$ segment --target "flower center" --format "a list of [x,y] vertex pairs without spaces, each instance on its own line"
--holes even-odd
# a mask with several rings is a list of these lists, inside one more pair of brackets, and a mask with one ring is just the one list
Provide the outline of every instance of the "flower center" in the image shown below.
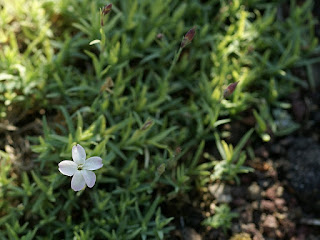
[[81,165],[78,165],[77,170],[82,170],[83,168],[83,164],[79,164]]

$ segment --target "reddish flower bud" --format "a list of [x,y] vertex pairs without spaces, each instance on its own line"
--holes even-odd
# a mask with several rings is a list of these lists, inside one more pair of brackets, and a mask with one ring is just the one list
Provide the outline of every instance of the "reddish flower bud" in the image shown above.
[[228,97],[233,93],[237,86],[239,82],[234,82],[236,83],[229,84],[227,88],[225,89],[223,94],[224,98],[227,98]]
[[156,37],[158,38],[156,39],[162,39],[164,35],[162,33],[158,33]]
[[102,10],[102,14],[105,15],[109,13],[112,9],[112,4],[111,3],[106,5],[105,5]]
[[112,5],[111,3],[106,5],[102,8],[101,13],[101,17],[100,15],[101,20],[100,24],[102,25],[100,26],[104,26],[104,23],[103,16],[107,15],[112,9]]
[[190,29],[186,34],[183,39],[181,43],[181,48],[183,48],[190,43],[192,42],[190,41],[192,41],[194,37],[196,32],[195,31],[195,27],[194,27]]

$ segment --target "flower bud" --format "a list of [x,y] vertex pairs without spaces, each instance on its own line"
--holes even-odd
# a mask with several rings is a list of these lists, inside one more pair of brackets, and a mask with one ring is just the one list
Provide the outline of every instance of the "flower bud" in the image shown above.
[[107,15],[112,9],[112,4],[111,3],[106,5],[105,5],[102,10],[102,14],[105,15]]
[[112,5],[111,3],[106,5],[102,8],[101,13],[101,17],[100,17],[101,19],[101,23],[100,21],[101,27],[104,26],[103,16],[107,15],[112,9]]
[[192,42],[190,41],[192,41],[194,37],[196,32],[195,31],[195,27],[194,27],[190,29],[183,38],[181,44],[181,46],[179,47],[183,48],[190,43]]
[[164,37],[163,33],[158,33],[156,37],[158,38],[156,39],[162,39]]
[[233,93],[237,86],[239,82],[234,82],[236,83],[229,84],[227,88],[225,89],[223,94],[224,98],[227,98],[228,97]]

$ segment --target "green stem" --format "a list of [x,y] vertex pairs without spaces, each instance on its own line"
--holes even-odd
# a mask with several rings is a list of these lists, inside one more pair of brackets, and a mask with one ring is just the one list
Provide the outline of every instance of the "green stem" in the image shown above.
[[169,79],[171,75],[172,71],[176,64],[179,58],[183,48],[180,47],[178,52],[176,53],[171,65],[168,72],[167,73],[166,78],[165,76],[164,82],[167,82]]

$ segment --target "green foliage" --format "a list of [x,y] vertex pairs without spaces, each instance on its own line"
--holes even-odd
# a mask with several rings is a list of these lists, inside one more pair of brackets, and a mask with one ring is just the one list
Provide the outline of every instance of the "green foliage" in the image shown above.
[[207,153],[203,154],[205,158],[209,159],[209,162],[206,162],[199,165],[198,166],[196,171],[199,176],[201,176],[200,186],[205,184],[209,182],[220,180],[225,181],[234,181],[238,184],[240,184],[240,180],[238,175],[242,173],[247,173],[253,171],[253,169],[249,167],[244,166],[246,158],[246,154],[242,150],[245,145],[248,141],[254,130],[252,129],[246,133],[239,142],[235,149],[231,144],[227,144],[224,140],[220,140],[219,134],[215,133],[216,143],[217,148],[222,158],[222,160],[217,161],[214,157]]
[[266,104],[263,98],[259,107],[258,105],[259,114],[256,110],[253,110],[253,114],[256,120],[256,132],[259,134],[263,141],[267,142],[271,139],[270,132],[274,133],[276,136],[280,136],[287,135],[293,132],[298,129],[299,129],[300,125],[294,122],[288,112],[289,104],[283,103],[279,107],[275,107],[272,112],[274,114],[271,114],[270,106]]
[[238,215],[237,213],[231,212],[231,211],[230,207],[226,204],[221,204],[220,206],[216,206],[214,215],[205,219],[202,223],[203,225],[208,226],[215,228],[222,228],[222,230],[226,233],[228,229],[231,229],[232,219],[237,217]]
[[0,102],[0,119],[6,117],[15,123],[17,118],[25,114],[28,109],[33,108],[38,109],[48,102],[43,100],[40,104],[40,99],[44,98],[45,87],[48,78],[50,66],[53,59],[54,49],[50,41],[54,35],[51,29],[51,25],[40,2],[35,0],[28,1],[22,0],[16,0],[10,1],[0,0],[1,9],[0,22]]
[[[307,1],[300,7],[292,0],[290,15],[279,20],[277,13],[278,3],[257,0],[211,1],[145,0],[113,1],[113,10],[104,17],[102,27],[99,10],[108,2],[85,0],[0,0],[0,133],[9,131],[1,124],[26,125],[42,114],[42,135],[32,132],[28,138],[36,155],[32,156],[33,168],[29,171],[22,170],[14,161],[24,164],[24,159],[17,157],[13,162],[10,151],[4,151],[4,143],[0,142],[0,239],[165,239],[172,228],[172,217],[162,215],[166,202],[173,199],[177,200],[197,187],[202,189],[210,181],[223,180],[239,182],[238,175],[252,170],[244,166],[246,155],[242,150],[249,138],[254,138],[253,130],[248,131],[234,148],[220,138],[218,127],[240,118],[243,111],[250,111],[256,118],[256,131],[263,140],[267,140],[270,128],[276,135],[288,134],[298,128],[287,113],[291,106],[284,98],[298,86],[304,88],[315,86],[309,70],[307,82],[293,75],[292,68],[296,66],[309,69],[312,64],[320,61],[311,54],[319,49],[313,30],[315,22],[311,13],[312,1]],[[104,167],[96,171],[97,181],[94,188],[76,193],[70,189],[70,178],[59,174],[57,163],[65,159],[71,159],[71,149],[76,142],[86,148],[87,156],[101,156]],[[218,227],[222,218],[226,230],[234,216],[227,206],[221,205],[211,221]],[[192,42],[182,50],[179,46],[184,35],[191,27],[196,27],[196,34]],[[205,154],[213,137],[223,160],[218,161]],[[239,83],[234,93],[226,100],[222,96],[225,86],[235,81]]]

